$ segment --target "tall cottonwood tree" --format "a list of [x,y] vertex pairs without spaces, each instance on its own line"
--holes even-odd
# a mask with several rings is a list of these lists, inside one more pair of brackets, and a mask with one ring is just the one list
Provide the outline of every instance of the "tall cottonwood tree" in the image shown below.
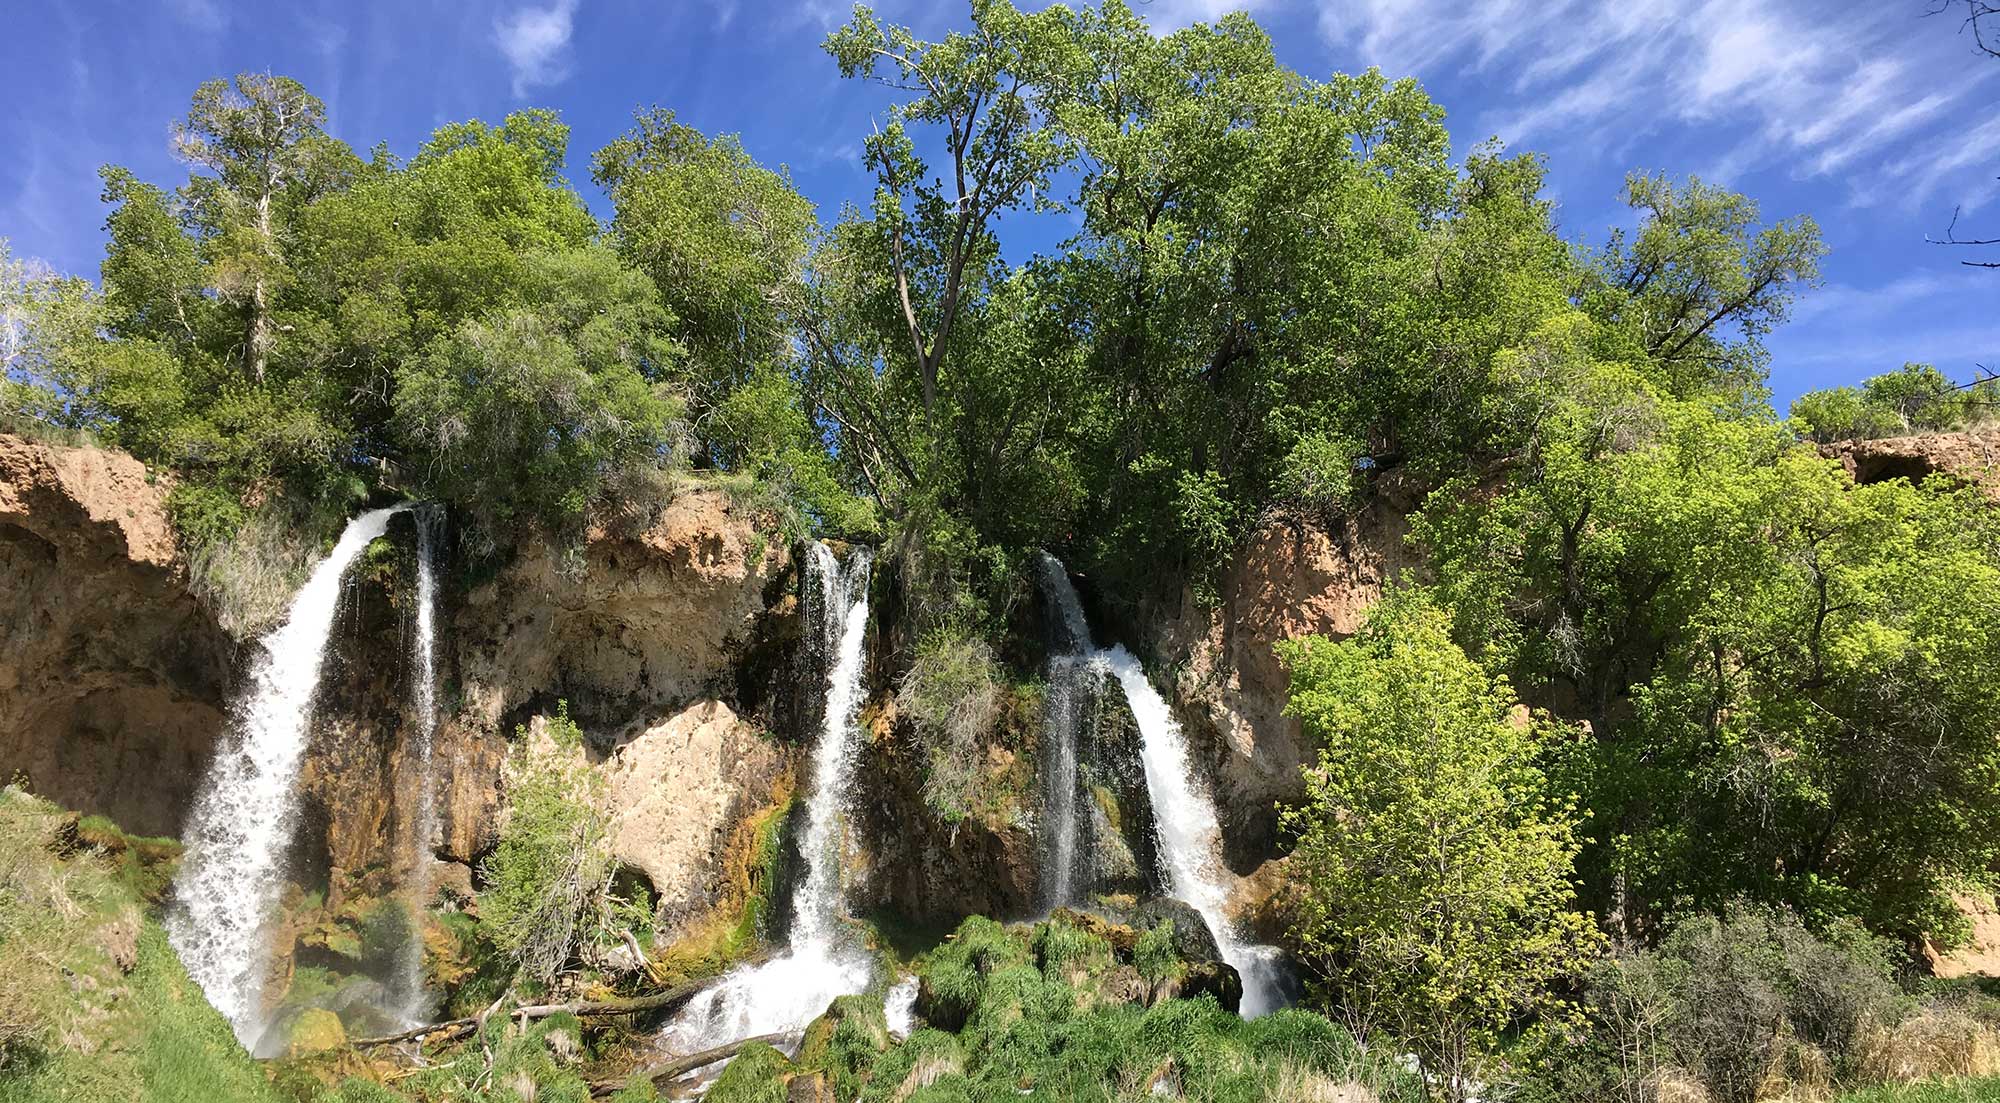
[[246,72],[229,83],[219,79],[204,82],[195,92],[188,115],[172,128],[176,152],[187,162],[214,175],[193,177],[182,193],[189,213],[209,245],[209,274],[216,292],[242,306],[246,318],[240,362],[253,380],[262,383],[273,346],[272,294],[285,277],[286,258],[278,207],[308,203],[314,194],[337,187],[356,164],[345,146],[325,135],[325,105],[292,78]]

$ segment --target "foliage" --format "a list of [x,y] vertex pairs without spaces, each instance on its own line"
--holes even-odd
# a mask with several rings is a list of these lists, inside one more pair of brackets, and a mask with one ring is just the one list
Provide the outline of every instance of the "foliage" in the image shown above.
[[1590,973],[1583,1000],[1589,1026],[1585,1044],[1572,1046],[1533,1089],[1561,1098],[1625,1097],[1672,1078],[1691,1078],[1720,1103],[1764,1097],[1775,1068],[1853,1085],[1875,1078],[1868,1059],[1885,1041],[1885,1030],[1909,1013],[1911,1003],[1892,981],[1894,947],[1848,924],[1837,924],[1822,937],[1809,931],[1797,916],[1785,911],[1739,905],[1722,914],[1691,915],[1654,949],[1624,953],[1603,962]]
[[1290,710],[1322,748],[1317,765],[1306,770],[1307,802],[1284,817],[1300,840],[1293,856],[1301,897],[1295,932],[1335,998],[1363,1026],[1414,1050],[1435,1090],[1448,1099],[1462,1099],[1481,1060],[1507,1028],[1538,1016],[1559,1017],[1566,1011],[1556,986],[1585,967],[1597,944],[1595,928],[1574,906],[1570,875],[1578,845],[1576,801],[1553,784],[1539,762],[1560,751],[1565,732],[1547,719],[1515,715],[1511,688],[1468,658],[1450,639],[1448,618],[1420,592],[1402,591],[1383,598],[1355,639],[1339,643],[1309,637],[1280,646],[1292,673]]
[[949,820],[962,819],[972,802],[974,787],[979,784],[984,752],[1000,714],[1002,691],[999,668],[991,647],[981,640],[938,628],[921,641],[898,687],[898,702],[909,712],[926,759],[924,791],[926,801]]
[[2000,416],[2000,381],[1990,378],[1962,388],[1929,364],[1907,363],[1899,369],[1869,378],[1859,387],[1839,387],[1808,392],[1794,401],[1790,412],[1809,438],[1819,443],[1893,436],[1917,432],[1949,431],[1987,423]]
[[[1362,1050],[1339,1028],[1313,1013],[1287,1009],[1248,1023],[1218,1007],[1211,998],[1162,1000],[1150,1008],[1103,998],[1102,980],[1112,971],[1131,967],[1103,941],[1060,916],[1031,928],[1009,928],[975,917],[919,964],[922,1009],[931,1025],[886,1048],[866,1025],[868,1008],[839,1015],[840,1028],[813,1027],[794,1064],[760,1055],[761,1067],[730,1081],[731,1099],[765,1099],[785,1075],[826,1076],[839,1098],[869,1101],[1130,1100],[1167,1091],[1184,1098],[1226,1101],[1326,1099],[1357,1090],[1391,1102],[1419,1095],[1412,1078]],[[851,1043],[843,1048],[828,1044],[851,1022]]]
[[2000,763],[1989,735],[2000,722],[1981,670],[2000,637],[2000,607],[1963,598],[2000,587],[2000,520],[1974,491],[1894,480],[1860,487],[1775,422],[1730,419],[1698,404],[1664,402],[1656,426],[1622,445],[1574,418],[1553,424],[1520,478],[1490,497],[1453,484],[1433,495],[1417,529],[1459,633],[1493,667],[1508,670],[1526,700],[1589,723],[1589,745],[1559,765],[1598,825],[1580,860],[1588,900],[1629,937],[1643,937],[1673,911],[1718,907],[1740,895],[1793,906],[1815,924],[1850,915],[1893,935],[1956,938],[1949,888],[1989,868]]
[[600,805],[599,783],[581,757],[581,731],[569,720],[566,705],[559,705],[543,736],[531,738],[524,727],[510,756],[507,790],[509,813],[496,847],[481,867],[485,887],[478,896],[482,930],[528,977],[546,983],[568,964],[578,944],[580,920],[609,872],[607,817]]

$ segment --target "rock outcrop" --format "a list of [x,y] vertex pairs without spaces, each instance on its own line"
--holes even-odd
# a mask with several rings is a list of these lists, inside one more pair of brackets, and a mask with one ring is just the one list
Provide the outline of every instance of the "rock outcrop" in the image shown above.
[[1869,440],[1845,441],[1821,446],[1822,454],[1839,461],[1858,483],[1867,484],[1898,477],[1918,481],[1933,474],[1947,474],[1983,489],[1988,496],[2000,502],[2000,430],[1985,429],[1965,432],[1927,434]]
[[118,452],[42,444],[0,434],[0,780],[24,779],[31,789],[65,807],[109,816],[129,831],[176,836],[224,723],[232,654],[231,640],[187,591],[164,501],[166,492],[137,460]]
[[537,696],[567,698],[573,715],[613,726],[706,696],[734,697],[738,662],[760,631],[760,624],[792,566],[788,548],[759,531],[752,516],[717,488],[697,488],[679,493],[650,528],[634,537],[597,531],[574,558],[540,543],[527,549],[493,580],[472,590],[450,627],[466,721],[494,727]]
[[1392,493],[1378,493],[1363,509],[1330,522],[1283,517],[1261,526],[1226,568],[1214,603],[1185,594],[1176,608],[1157,618],[1152,653],[1177,674],[1171,689],[1182,722],[1193,726],[1194,746],[1208,751],[1230,866],[1245,873],[1269,855],[1276,829],[1275,802],[1298,800],[1304,793],[1299,770],[1310,758],[1297,721],[1284,713],[1289,679],[1273,648],[1279,641],[1311,633],[1342,638],[1356,632],[1365,613],[1392,581],[1417,566],[1417,557],[1406,547],[1408,503]]
[[654,891],[662,934],[668,942],[695,925],[729,894],[724,884],[737,825],[769,807],[789,758],[770,736],[744,721],[725,702],[706,698],[650,726],[617,746],[599,766],[606,775],[614,859],[646,875]]

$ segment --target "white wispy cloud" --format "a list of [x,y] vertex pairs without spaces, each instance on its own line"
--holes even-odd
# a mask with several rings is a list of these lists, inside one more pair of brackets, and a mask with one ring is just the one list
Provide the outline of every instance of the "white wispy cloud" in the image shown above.
[[556,0],[548,7],[525,6],[494,22],[495,41],[512,70],[512,91],[517,98],[526,95],[528,88],[558,83],[569,75],[569,49],[577,0]]
[[1684,5],[1632,4],[1619,0],[1491,0],[1482,4],[1443,6],[1411,0],[1316,0],[1319,29],[1331,46],[1363,63],[1432,80],[1469,71],[1505,94],[1477,117],[1478,129],[1517,144],[1572,142],[1602,147],[1648,133],[1698,131],[1719,151],[1711,168],[1726,174],[1777,165],[1801,178],[1843,173],[1859,202],[1953,188],[1968,196],[1985,189],[1963,170],[2000,158],[2000,138],[1977,126],[1953,152],[1901,170],[1910,179],[1894,187],[1897,159],[1884,155],[1932,132],[1955,107],[1964,108],[1989,73],[1973,70],[1943,81],[1932,62],[1955,45],[1938,28],[1882,5],[1830,6],[1798,0],[1700,0]]
[[1254,12],[1272,7],[1272,0],[1139,0],[1134,5],[1135,11],[1145,19],[1156,35],[1190,26],[1196,23],[1212,23],[1229,13],[1239,11]]

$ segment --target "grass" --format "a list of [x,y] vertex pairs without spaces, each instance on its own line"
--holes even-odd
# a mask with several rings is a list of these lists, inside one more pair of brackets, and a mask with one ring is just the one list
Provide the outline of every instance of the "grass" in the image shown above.
[[256,1102],[273,1099],[264,1076],[186,974],[148,910],[145,889],[157,876],[137,855],[157,840],[129,840],[104,820],[78,822],[73,837],[66,829],[69,819],[45,802],[8,788],[0,791],[0,978],[0,1103],[141,1099],[161,1103],[207,1103],[214,1100]]
[[1896,1085],[1883,1085],[1848,1092],[1837,1097],[1836,1103],[1989,1103],[2000,1100],[2000,1077],[1988,1078],[1970,1078]]

